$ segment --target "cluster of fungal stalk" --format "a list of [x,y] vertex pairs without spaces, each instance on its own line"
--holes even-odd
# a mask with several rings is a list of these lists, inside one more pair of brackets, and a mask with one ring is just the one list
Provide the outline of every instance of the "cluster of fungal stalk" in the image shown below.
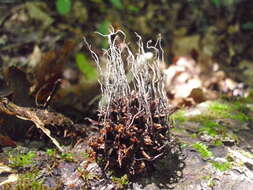
[[98,57],[91,49],[89,45],[88,46],[97,65],[98,71],[100,75],[99,81],[102,95],[98,112],[98,121],[93,121],[93,124],[99,127],[100,131],[99,135],[90,139],[89,144],[93,150],[95,157],[103,167],[105,169],[109,169],[117,173],[133,175],[140,174],[154,168],[154,162],[159,159],[163,158],[168,153],[171,140],[169,134],[170,124],[168,118],[170,110],[164,87],[164,78],[160,70],[159,65],[163,60],[163,51],[161,47],[161,37],[152,45],[152,41],[148,41],[145,47],[140,36],[136,34],[138,47],[135,55],[131,50],[126,41],[125,35],[121,30],[115,31],[112,30],[108,35],[102,35],[108,39],[109,48],[104,50],[105,64],[102,66]]

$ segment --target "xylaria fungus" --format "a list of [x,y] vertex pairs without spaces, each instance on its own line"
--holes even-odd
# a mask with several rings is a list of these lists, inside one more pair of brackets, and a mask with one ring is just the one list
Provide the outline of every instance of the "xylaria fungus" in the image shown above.
[[108,39],[109,48],[104,51],[104,56],[107,59],[105,65],[101,66],[97,55],[91,49],[90,45],[85,41],[97,65],[98,71],[100,75],[99,81],[102,95],[98,112],[99,120],[92,123],[100,128],[99,136],[90,138],[89,144],[93,149],[95,157],[103,167],[105,169],[109,169],[122,174],[126,173],[132,176],[136,174],[139,174],[154,168],[154,162],[170,153],[173,142],[169,134],[169,130],[171,126],[167,118],[171,112],[164,87],[163,74],[160,72],[159,65],[163,60],[163,51],[161,47],[161,38],[158,39],[154,45],[151,45],[152,41],[147,42],[145,49],[141,38],[137,33],[137,43],[138,47],[136,55],[131,51],[125,40],[125,34],[120,30],[116,31],[112,30],[108,35],[102,35]]

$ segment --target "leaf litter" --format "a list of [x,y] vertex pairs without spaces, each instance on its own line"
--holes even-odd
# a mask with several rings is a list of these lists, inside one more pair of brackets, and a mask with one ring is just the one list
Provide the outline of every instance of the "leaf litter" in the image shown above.
[[[180,68],[176,68],[176,75],[172,76],[173,80],[173,84],[172,85],[168,79],[168,84],[166,85],[169,89],[172,86],[171,91],[168,92],[174,105],[189,105],[191,106],[207,100],[217,98],[221,90],[224,94],[233,95],[240,95],[240,96],[244,94],[244,88],[241,84],[236,82],[230,78],[226,76],[227,74],[220,69],[214,64],[213,60],[210,60],[210,57],[206,57],[206,61],[200,64],[202,58],[197,60],[196,57],[197,54],[202,55],[202,52],[198,50],[194,52],[194,51],[186,49],[185,53],[187,54],[191,51],[191,55],[187,57],[181,57],[185,54],[179,56],[179,58],[176,58],[172,65],[177,65],[177,60],[178,62],[182,58],[187,58],[186,65],[189,64],[189,68],[184,68],[182,74]],[[214,39],[213,41],[212,36],[206,36],[209,38],[205,39],[209,42],[210,47],[202,47],[209,56],[216,50],[213,45]],[[201,67],[199,73],[192,73],[194,67],[198,71],[197,67]],[[180,89],[186,89],[186,96],[180,94]],[[203,66],[206,62],[210,62],[213,66],[205,68],[207,66]],[[173,14],[176,16],[180,9],[180,6],[177,7],[178,12],[173,9]],[[185,88],[184,83],[189,84],[190,88]],[[50,43],[54,43],[55,39],[50,38]],[[23,40],[23,42],[27,43],[26,39],[21,38],[18,40]],[[10,92],[4,93],[3,94],[8,96],[11,94]],[[16,97],[25,92],[19,92],[21,93],[16,93]],[[18,102],[13,102],[19,106],[25,106],[18,103]],[[21,10],[21,18],[25,18],[22,12]],[[43,51],[48,47],[42,46]],[[193,38],[189,40],[196,40],[200,38]],[[46,95],[40,102],[44,102]],[[142,22],[145,26],[145,21],[143,18]],[[75,91],[71,91],[75,93],[79,91],[79,89]],[[215,76],[212,76],[211,73],[215,73]],[[53,79],[51,84],[55,84]],[[175,88],[178,84],[180,88]],[[30,41],[35,39],[33,38],[28,40]],[[198,42],[197,45],[192,48],[198,47]],[[174,51],[180,52],[179,49]],[[59,101],[63,100],[58,97]],[[51,93],[49,89],[47,93]],[[43,10],[48,10],[42,7]],[[81,106],[78,106],[80,111]],[[179,40],[178,37],[175,41]],[[190,62],[196,62],[194,63],[187,63]],[[19,47],[18,45],[13,47]],[[230,52],[234,52],[231,49]],[[24,104],[27,101],[23,101]],[[20,60],[25,60],[23,59],[17,59]],[[153,8],[155,11],[155,7],[153,7]],[[7,48],[13,48],[11,47],[7,47]],[[209,71],[207,73],[205,70]],[[13,20],[15,21],[15,17]],[[208,35],[212,33],[210,32]],[[214,72],[210,72],[211,70]],[[27,102],[31,102],[30,100]],[[62,166],[64,167],[64,163]],[[98,88],[98,86],[95,87]]]

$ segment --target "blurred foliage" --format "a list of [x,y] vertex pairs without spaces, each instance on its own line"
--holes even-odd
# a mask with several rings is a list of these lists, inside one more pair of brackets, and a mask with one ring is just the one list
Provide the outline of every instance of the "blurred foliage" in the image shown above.
[[113,5],[113,7],[114,5],[117,9],[122,10],[124,7],[121,0],[110,0],[110,1]]
[[231,119],[243,122],[246,122],[250,120],[249,116],[247,115],[249,111],[249,107],[248,109],[246,103],[238,102],[239,101],[231,102],[213,101],[211,102],[206,102],[202,103],[203,106],[207,106],[205,112],[194,115],[187,117],[187,110],[181,109],[171,115],[171,119],[175,121],[180,122],[191,121],[204,122],[204,125],[209,128],[210,126],[211,125],[215,127],[220,127],[212,124],[214,123],[209,123],[208,124],[209,120],[218,119]]
[[219,7],[221,4],[221,0],[211,0],[213,4],[217,7]]
[[[48,17],[53,17],[55,20],[47,22],[47,26],[53,23],[63,22],[64,26],[63,28],[81,36],[86,35],[94,42],[96,47],[106,47],[105,43],[91,32],[98,31],[102,33],[107,33],[108,26],[112,25],[115,29],[121,29],[129,32],[130,41],[136,41],[135,32],[142,34],[144,40],[151,39],[155,40],[157,34],[161,33],[163,38],[163,48],[171,60],[174,55],[172,46],[173,42],[177,40],[178,35],[186,35],[199,34],[202,38],[209,29],[210,26],[215,26],[214,33],[224,34],[225,31],[229,32],[233,28],[239,28],[234,25],[239,25],[240,29],[247,31],[252,31],[252,13],[243,11],[247,8],[251,9],[250,1],[226,0],[189,0],[185,1],[171,0],[169,2],[164,0],[152,1],[126,0],[111,0],[107,1],[99,0],[89,0],[85,1],[77,0],[56,0],[51,2],[39,1],[40,3],[47,4],[48,8],[39,9],[43,14],[48,13]],[[64,18],[54,18],[54,14],[49,11],[54,6],[58,14],[65,15]],[[233,39],[234,37],[230,35],[232,45],[238,42],[239,38]],[[242,52],[244,47],[238,46],[236,50]],[[236,37],[238,30],[234,30],[232,34]],[[223,39],[228,36],[222,36],[221,39]],[[245,41],[249,40],[245,36]],[[217,41],[217,48],[219,45]],[[37,16],[41,15],[40,12]]]
[[[88,0],[84,1],[78,0],[65,0],[43,1],[30,1],[25,3],[26,9],[23,13],[18,16],[19,20],[28,21],[25,29],[20,30],[17,24],[10,23],[5,23],[5,27],[13,36],[10,35],[0,38],[0,43],[7,43],[15,41],[11,38],[17,33],[30,34],[33,39],[21,38],[26,43],[35,43],[44,49],[52,49],[57,42],[63,39],[72,38],[80,40],[85,35],[90,43],[92,41],[93,47],[101,48],[107,48],[107,41],[102,37],[94,34],[94,30],[104,34],[108,33],[108,28],[111,24],[115,29],[119,29],[126,31],[129,41],[137,41],[134,32],[142,35],[144,43],[150,39],[155,41],[159,32],[163,38],[162,45],[166,55],[165,59],[167,63],[171,63],[180,51],[175,49],[173,45],[182,43],[182,36],[192,37],[197,36],[196,44],[201,47],[197,51],[198,56],[204,54],[199,50],[208,50],[210,56],[223,65],[235,65],[243,59],[253,59],[252,46],[249,42],[252,37],[253,25],[252,21],[253,17],[252,11],[244,11],[253,9],[253,5],[250,0],[238,1],[240,0],[188,0],[184,1],[172,0],[168,1],[164,0],[138,1],[140,0]],[[249,84],[252,84],[252,73],[248,65],[242,66],[243,74],[248,76]],[[19,53],[15,48],[3,47],[10,51]],[[29,33],[30,26],[34,27],[37,32]],[[21,51],[31,52],[32,45]],[[40,40],[42,36],[47,36],[46,40]],[[53,40],[47,40],[54,35]],[[4,63],[9,61],[4,57]],[[31,18],[27,19],[25,13]],[[42,31],[41,28],[50,30]],[[237,77],[244,82],[239,75]]]
[[43,8],[43,4],[39,2],[35,3],[28,2],[27,4],[26,2],[26,6],[28,11],[29,16],[33,19],[38,21],[42,23],[42,28],[46,28],[52,24],[53,22],[53,18],[48,15],[42,8]]
[[99,25],[98,32],[101,32],[99,33],[106,35],[104,34],[108,34],[108,29],[110,26],[110,22],[107,20],[105,20]]
[[97,79],[97,75],[96,68],[91,65],[91,63],[86,56],[82,53],[77,53],[75,57],[76,61],[76,63],[79,69],[84,75],[88,81],[96,80]]
[[227,7],[232,5],[236,3],[238,1],[236,0],[211,0],[212,3],[218,8],[222,6]]
[[252,30],[253,28],[253,22],[248,22],[244,23],[241,25],[242,29],[247,30]]
[[72,4],[72,1],[70,0],[56,0],[56,7],[59,14],[64,15],[70,12]]
[[[104,20],[99,26],[98,28],[98,32],[102,34],[104,34],[104,35],[109,33],[109,28],[111,25],[111,24],[108,20]],[[101,44],[100,42],[101,47],[105,49],[108,48],[108,43],[106,39],[104,39],[106,38],[102,39]]]

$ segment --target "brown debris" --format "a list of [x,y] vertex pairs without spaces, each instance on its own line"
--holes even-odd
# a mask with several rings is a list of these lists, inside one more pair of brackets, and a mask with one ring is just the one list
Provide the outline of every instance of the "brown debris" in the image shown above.
[[[11,94],[11,99],[14,103],[19,105],[22,106],[26,106],[33,107],[35,106],[33,98],[31,97],[29,92],[31,85],[27,78],[27,74],[19,68],[12,66],[8,68],[5,74],[5,81],[7,82],[7,86],[11,91],[10,96]],[[8,97],[6,96],[1,96],[4,97]]]
[[14,141],[10,138],[7,136],[5,136],[0,134],[0,147],[9,146],[16,146],[17,145],[15,141]]
[[51,136],[51,131],[45,126],[58,126],[57,130],[61,132],[62,131],[66,130],[77,133],[80,132],[84,134],[84,131],[80,131],[80,129],[79,128],[75,128],[76,124],[75,126],[72,121],[61,114],[45,109],[41,109],[24,107],[18,106],[15,104],[11,102],[6,98],[0,98],[0,111],[6,114],[15,116],[20,119],[32,121],[35,125],[35,126],[43,131],[43,133],[47,135],[57,147],[60,151],[63,151],[63,149],[60,145],[56,139]]
[[45,101],[45,100],[54,87],[55,81],[56,81],[62,77],[63,72],[63,68],[66,63],[68,55],[70,54],[75,46],[75,45],[74,41],[70,40],[66,40],[62,49],[57,51],[50,51],[46,53],[42,54],[40,62],[35,66],[33,73],[35,78],[35,83],[32,90],[33,94],[37,94],[39,92],[38,100],[41,102]]
[[[138,112],[138,98],[136,94],[134,94],[127,99],[123,97],[112,102],[112,106],[114,109],[109,110],[108,118],[104,121],[105,112],[98,113],[101,117],[102,121],[98,123],[94,120],[93,124],[101,128],[99,137],[92,137],[89,144],[96,153],[97,158],[101,158],[105,168],[110,168],[115,170],[119,169],[133,175],[143,173],[143,171],[151,169],[155,160],[166,154],[166,148],[165,144],[169,143],[170,139],[167,133],[170,127],[167,120],[167,115],[160,114],[158,113],[155,117],[155,110],[157,106],[157,102],[150,103],[150,107],[154,124],[149,125],[147,122],[148,115],[144,113],[139,116],[135,116]],[[131,125],[129,125],[129,121],[131,121]]]
[[166,89],[173,105],[178,106],[191,106],[209,100],[217,99],[221,93],[225,94],[228,96],[242,96],[244,93],[244,91],[241,84],[228,77],[224,71],[221,71],[217,63],[214,62],[211,58],[199,61],[195,60],[191,57],[187,56],[181,56],[174,60],[174,63],[166,69],[164,71],[166,78]]

